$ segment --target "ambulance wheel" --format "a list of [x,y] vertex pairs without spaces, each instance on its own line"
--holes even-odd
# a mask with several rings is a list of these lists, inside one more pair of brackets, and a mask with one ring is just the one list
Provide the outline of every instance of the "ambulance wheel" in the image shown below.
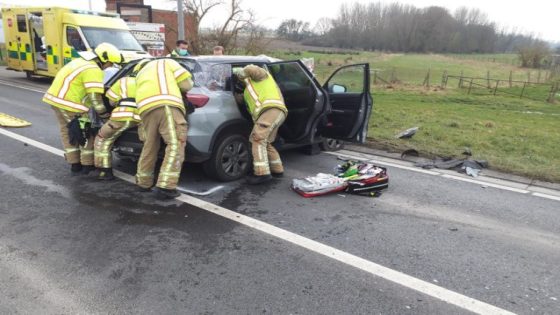
[[33,80],[33,72],[29,71],[25,71],[26,75],[26,78],[29,80]]
[[246,176],[251,164],[251,154],[248,139],[240,134],[231,134],[229,135],[225,135],[218,139],[215,146],[210,159],[203,164],[203,167],[206,174],[211,177],[224,182],[236,180]]
[[344,147],[344,142],[340,140],[329,138],[325,138],[319,145],[322,151],[335,151],[342,150]]

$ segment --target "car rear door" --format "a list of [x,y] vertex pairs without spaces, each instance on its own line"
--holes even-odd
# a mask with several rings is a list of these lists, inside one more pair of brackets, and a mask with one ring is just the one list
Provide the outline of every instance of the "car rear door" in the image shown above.
[[330,77],[322,87],[327,92],[331,107],[330,112],[326,113],[327,121],[320,131],[321,136],[351,142],[364,143],[368,132],[368,122],[373,109],[373,100],[369,90],[370,82],[369,64],[365,63],[344,66],[336,70]]

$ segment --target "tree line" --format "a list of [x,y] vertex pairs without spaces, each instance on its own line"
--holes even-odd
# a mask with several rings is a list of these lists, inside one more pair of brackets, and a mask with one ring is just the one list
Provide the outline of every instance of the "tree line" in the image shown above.
[[[367,3],[341,4],[337,17],[320,19],[312,30],[307,23],[294,20],[283,21],[277,31],[277,35],[286,39],[303,40],[304,44],[319,46],[371,50],[403,52],[466,53],[492,53],[517,51],[522,47],[536,47],[540,50],[549,46],[544,42],[530,35],[524,35],[512,30],[501,29],[496,23],[489,20],[486,14],[479,10],[462,7],[452,12],[445,8],[436,6],[421,8],[401,3],[386,4],[375,2]],[[535,59],[535,53],[531,53],[531,57],[527,58],[526,66],[531,66]]]

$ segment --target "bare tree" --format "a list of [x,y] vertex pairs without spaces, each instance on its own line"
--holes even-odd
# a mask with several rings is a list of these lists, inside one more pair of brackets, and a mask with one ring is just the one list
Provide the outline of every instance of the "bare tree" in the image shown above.
[[326,35],[332,28],[332,19],[325,17],[321,17],[316,23],[313,29],[313,30],[317,35],[322,36]]
[[306,22],[294,19],[289,19],[281,22],[279,26],[276,31],[278,37],[294,41],[298,41],[303,39],[311,34],[309,27],[309,22]]
[[193,52],[198,55],[201,51],[201,42],[199,37],[200,31],[200,26],[203,20],[212,9],[223,4],[224,4],[224,0],[184,0],[183,2],[186,13],[192,18],[193,24],[193,29],[191,34],[189,35]]
[[255,14],[250,10],[246,10],[241,7],[242,1],[240,0],[229,0],[228,6],[229,6],[228,16],[221,26],[217,27],[210,32],[207,37],[208,42],[214,42],[218,45],[223,46],[226,52],[230,53],[238,47],[238,42],[241,32],[255,40],[256,33],[252,32],[255,24]]
[[535,40],[532,42],[528,42],[524,44],[518,46],[518,52],[522,67],[528,67],[537,68],[541,67],[543,62],[546,58],[550,56],[551,52],[549,45],[545,42],[540,40]]
[[[210,52],[212,47],[216,45],[223,46],[225,51],[229,53],[233,52],[238,46],[240,34],[244,33],[249,37],[251,42],[254,43],[259,35],[251,30],[255,27],[255,15],[251,10],[247,10],[242,7],[242,0],[184,0],[184,11],[189,15],[192,20],[193,29],[187,36],[191,43],[191,47],[194,54],[201,54]],[[228,6],[228,14],[224,21],[216,21],[215,26],[202,32],[201,27],[202,23],[211,11],[220,6]]]

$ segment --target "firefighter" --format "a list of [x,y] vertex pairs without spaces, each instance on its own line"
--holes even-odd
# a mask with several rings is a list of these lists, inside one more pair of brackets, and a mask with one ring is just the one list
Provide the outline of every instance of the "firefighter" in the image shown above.
[[140,120],[135,99],[136,91],[136,86],[135,75],[143,65],[150,60],[146,59],[138,63],[133,70],[130,76],[123,77],[114,83],[105,94],[113,108],[110,118],[101,128],[95,139],[94,146],[94,158],[95,166],[98,170],[96,174],[98,180],[113,180],[111,149],[116,139],[126,130],[139,124]]
[[252,145],[253,167],[254,174],[248,177],[247,182],[253,185],[264,183],[272,179],[272,177],[282,177],[284,171],[281,159],[277,151],[272,144],[277,136],[278,130],[287,117],[287,109],[285,105],[283,97],[273,77],[264,69],[255,65],[248,65],[243,68],[235,68],[234,72],[237,76],[244,84],[243,98],[252,117],[254,124],[250,137],[250,141]]
[[59,123],[61,136],[67,162],[71,165],[71,171],[72,175],[87,174],[95,169],[93,148],[95,135],[88,131],[89,125],[88,110],[93,109],[101,118],[106,118],[109,114],[103,103],[102,96],[104,92],[103,79],[103,69],[124,62],[123,57],[117,48],[107,43],[101,43],[94,50],[80,53],[81,57],[73,60],[62,68],[55,77],[52,84],[45,94],[42,100],[51,106]]
[[137,185],[144,191],[150,191],[154,181],[154,170],[160,147],[160,137],[166,143],[165,155],[159,173],[155,190],[155,198],[160,199],[172,199],[179,195],[176,189],[184,159],[187,134],[186,111],[182,95],[193,87],[192,74],[173,59],[157,59],[149,62],[141,69],[136,78],[137,89],[136,94],[136,100],[142,123],[139,128],[139,137],[144,143],[138,164],[136,179]]

